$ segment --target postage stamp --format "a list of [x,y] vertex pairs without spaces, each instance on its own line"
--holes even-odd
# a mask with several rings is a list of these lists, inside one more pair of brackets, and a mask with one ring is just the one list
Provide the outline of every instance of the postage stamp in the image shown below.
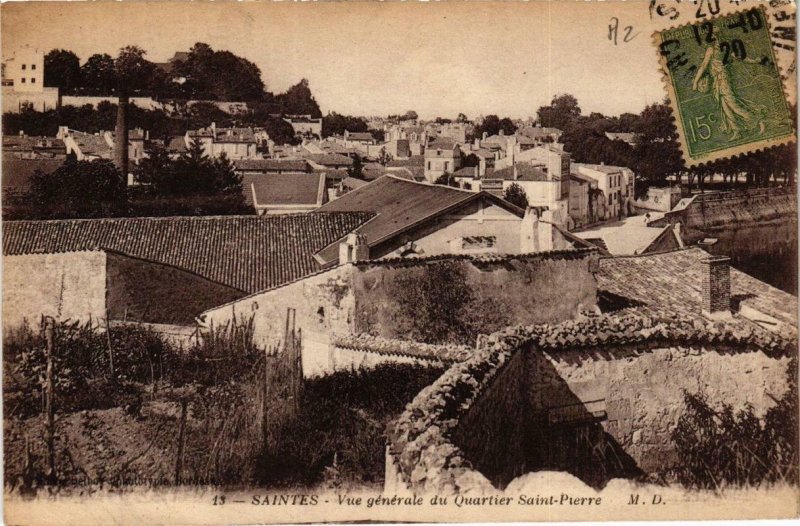
[[776,61],[765,12],[762,8],[754,8],[717,18],[656,32],[653,38],[658,50],[671,106],[675,117],[685,164],[693,166],[790,142],[795,138],[790,108],[783,89],[781,73]]

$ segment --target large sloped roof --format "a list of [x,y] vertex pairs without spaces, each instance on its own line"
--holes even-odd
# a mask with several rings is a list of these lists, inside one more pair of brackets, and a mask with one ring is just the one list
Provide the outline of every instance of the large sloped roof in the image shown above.
[[372,217],[368,212],[295,214],[271,216],[236,216],[92,219],[76,220],[16,221],[3,223],[3,254],[8,255],[66,252],[101,248],[119,251],[129,255],[185,269],[212,280],[249,293],[255,292],[306,276],[321,269],[312,255],[322,248],[342,238]]
[[[515,206],[485,192],[476,193],[447,186],[420,183],[391,175],[385,175],[365,185],[348,193],[322,207],[317,212],[366,211],[377,213],[374,218],[357,229],[358,233],[365,235],[369,246],[374,246],[396,235],[463,204],[476,199],[487,198],[522,216],[523,212]],[[338,258],[338,246],[330,245],[318,255],[326,264],[331,263]]]

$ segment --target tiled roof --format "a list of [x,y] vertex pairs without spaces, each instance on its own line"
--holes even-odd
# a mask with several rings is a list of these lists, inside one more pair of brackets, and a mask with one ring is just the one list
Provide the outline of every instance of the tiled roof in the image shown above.
[[292,173],[288,174],[265,174],[253,179],[251,186],[254,196],[254,206],[285,205],[321,205],[325,194],[325,175],[321,173]]
[[341,167],[345,166],[347,167],[352,166],[354,160],[349,157],[334,153],[330,153],[328,154],[304,154],[303,157],[308,160],[321,165],[326,166]]
[[389,167],[410,167],[415,166],[424,167],[425,159],[424,161],[424,156],[420,155],[412,156],[407,159],[394,159],[388,162],[386,166]]
[[[514,166],[505,168],[494,171],[489,178],[494,179],[511,180],[530,181],[543,182],[548,181],[548,176],[541,168],[528,164],[518,163]],[[517,176],[516,178],[513,171],[516,166]]]
[[358,141],[374,141],[374,138],[371,133],[365,132],[348,132],[347,136],[347,140]]
[[2,140],[3,151],[16,150],[20,150],[29,151],[39,149],[51,149],[65,151],[65,145],[63,140],[55,137],[50,137],[10,135],[3,135]]
[[[390,175],[385,175],[328,203],[319,209],[319,212],[350,211],[369,211],[377,214],[373,219],[357,229],[358,233],[365,235],[369,246],[374,246],[424,222],[475,199],[488,198],[510,209],[514,207],[498,198],[482,192],[474,192],[452,188],[447,186],[419,183]],[[327,264],[338,259],[338,246],[330,245],[318,255]]]
[[175,136],[170,138],[167,146],[167,150],[172,153],[183,153],[188,151],[186,145],[186,141],[184,136]]
[[271,159],[243,159],[232,161],[236,170],[245,171],[262,171],[273,172],[282,171],[287,172],[291,171],[298,172],[307,172],[309,169],[309,164],[304,160],[295,160],[287,159],[283,160]]
[[343,186],[350,189],[357,189],[369,183],[363,180],[351,177],[347,177],[342,180]]
[[256,141],[252,128],[220,128],[216,130],[216,135],[215,142],[220,143],[255,143]]
[[453,139],[446,137],[439,137],[426,146],[426,150],[439,150],[437,149],[446,150],[452,150],[456,147],[456,143]]
[[111,156],[113,153],[113,148],[108,144],[103,136],[99,136],[88,134],[75,134],[74,139],[80,148],[81,152],[85,155],[94,155],[101,156],[106,155]]
[[621,173],[621,171],[627,169],[624,167],[614,166],[610,165],[598,164],[575,163],[576,168],[579,167],[585,167],[593,170],[602,172],[608,174],[612,174]]
[[[702,285],[703,265],[701,261],[709,257],[708,253],[697,247],[663,253],[638,256],[607,257],[599,259],[598,291],[627,300],[639,309],[668,310],[685,314],[699,314],[702,310]],[[732,306],[749,307],[785,323],[793,334],[797,335],[797,297],[775,288],[731,267],[730,272]]]
[[47,158],[35,159],[26,159],[18,158],[12,155],[4,154],[2,158],[1,172],[2,188],[26,188],[30,186],[30,179],[37,169],[47,174],[54,172],[57,169],[64,163],[65,159],[51,159]]
[[136,257],[170,265],[190,271],[209,279],[249,293],[260,291],[316,272],[321,269],[312,254],[343,237],[371,218],[372,213],[316,213],[263,216],[132,218],[81,220],[21,221],[3,223],[3,251],[5,255],[66,252],[98,248],[111,249]]
[[645,216],[631,216],[618,221],[609,222],[572,233],[583,239],[598,238],[603,240],[609,253],[613,255],[630,255],[641,254],[668,229],[673,228],[670,224],[662,228],[647,226]]
[[528,126],[519,131],[518,134],[526,136],[532,138],[539,138],[548,136],[553,134],[557,135],[563,133],[560,129],[549,127],[542,127]]
[[470,177],[472,178],[477,177],[477,173],[478,167],[463,167],[453,173],[454,176],[461,177]]

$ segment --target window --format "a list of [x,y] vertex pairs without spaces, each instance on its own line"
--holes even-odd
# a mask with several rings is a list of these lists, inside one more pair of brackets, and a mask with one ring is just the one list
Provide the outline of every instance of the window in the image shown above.
[[27,68],[26,64],[22,64],[21,67],[22,70],[26,70],[26,66]]
[[36,65],[34,64],[31,65],[31,70],[36,70]]
[[445,161],[444,164],[444,171],[448,171],[449,166],[449,162],[447,161]]
[[427,166],[428,170],[431,170],[431,161],[428,161]]
[[26,78],[22,77],[21,79],[21,83],[26,83]]
[[35,84],[36,82],[36,78],[31,78],[31,83]]

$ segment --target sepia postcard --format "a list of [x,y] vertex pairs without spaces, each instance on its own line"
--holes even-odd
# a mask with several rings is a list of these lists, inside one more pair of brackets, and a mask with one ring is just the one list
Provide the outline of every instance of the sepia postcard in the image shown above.
[[793,0],[637,0],[209,2],[3,2],[2,7],[2,381],[4,522],[15,525],[81,525],[603,521],[797,518],[800,514],[800,452],[798,420],[798,267],[796,5]]

